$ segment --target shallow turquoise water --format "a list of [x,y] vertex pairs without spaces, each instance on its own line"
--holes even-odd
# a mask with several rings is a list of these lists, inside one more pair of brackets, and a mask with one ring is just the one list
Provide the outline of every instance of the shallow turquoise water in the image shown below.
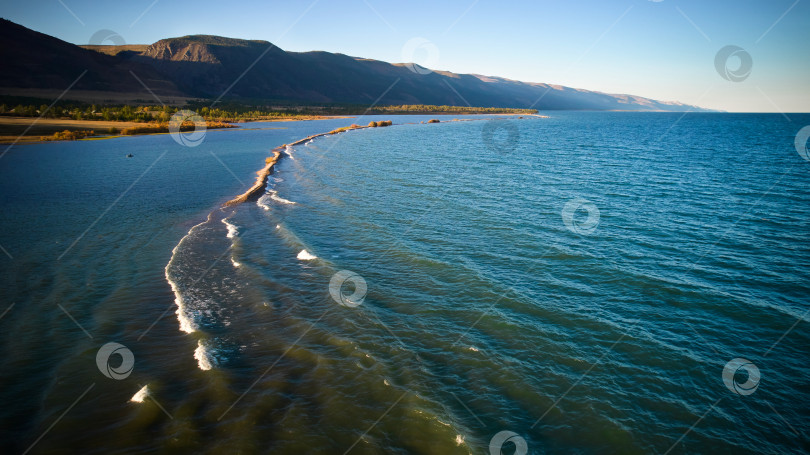
[[[0,243],[9,253],[2,261],[2,351],[3,443],[13,453],[71,451],[106,453],[180,451],[256,453],[488,453],[492,438],[502,430],[517,433],[531,453],[790,453],[807,451],[806,331],[810,165],[795,152],[793,138],[810,116],[761,115],[553,112],[549,117],[406,125],[431,117],[395,117],[395,126],[328,136],[288,150],[261,198],[235,208],[215,208],[249,186],[271,147],[358,120],[258,124],[285,129],[209,132],[201,146],[185,149],[166,136],[20,146],[0,160],[0,190],[3,198]],[[132,375],[120,380],[104,377],[95,363],[99,347],[113,340],[133,351]],[[742,357],[758,367],[762,378],[753,394],[737,395],[722,381],[725,364]],[[362,299],[343,306],[330,294],[330,280],[342,269],[356,273],[368,287]],[[128,401],[145,384],[152,396],[140,404]],[[356,291],[347,281],[343,294]]]

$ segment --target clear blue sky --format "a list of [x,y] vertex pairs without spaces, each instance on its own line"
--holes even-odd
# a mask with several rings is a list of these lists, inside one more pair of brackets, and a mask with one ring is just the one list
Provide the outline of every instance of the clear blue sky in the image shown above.
[[[288,51],[324,50],[394,62],[403,61],[403,46],[414,37],[429,40],[440,53],[431,67],[443,70],[501,76],[525,81],[545,82],[613,93],[626,93],[732,111],[810,112],[810,0],[609,0],[511,1],[505,0],[385,1],[381,0],[219,1],[138,0],[107,2],[80,0],[30,0],[1,3],[0,16],[71,43],[84,44],[100,29],[114,30],[130,44],[148,44],[163,38],[194,34],[212,34],[239,38],[268,40]],[[725,45],[737,45],[749,53],[754,63],[749,77],[740,83],[724,80],[715,69],[715,54]],[[412,60],[428,58],[428,52],[421,47]],[[740,64],[735,56],[730,61],[731,70]]]

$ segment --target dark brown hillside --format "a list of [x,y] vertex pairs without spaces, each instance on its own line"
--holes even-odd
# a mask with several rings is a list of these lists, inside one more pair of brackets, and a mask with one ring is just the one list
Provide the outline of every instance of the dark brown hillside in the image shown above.
[[390,104],[415,104],[546,109],[643,110],[683,111],[691,107],[677,103],[666,103],[631,95],[615,95],[537,83],[528,83],[495,77],[437,71],[422,74],[412,71],[408,66],[326,52],[287,52],[266,41],[246,40],[207,35],[195,35],[161,40],[149,46],[138,45],[83,48],[2,20],[0,24],[0,56],[4,63],[0,76],[0,87],[23,88],[64,89],[86,69],[87,73],[74,89],[129,93],[144,93],[143,99],[151,97],[130,72],[134,72],[157,93],[216,99],[226,93],[225,100],[274,100],[305,104],[311,103]]
[[91,90],[121,92],[144,92],[146,98],[150,96],[130,72],[131,70],[143,80],[150,80],[151,88],[157,93],[176,95],[179,93],[175,85],[167,80],[150,66],[136,63],[83,48],[26,28],[4,19],[0,19],[0,59],[3,63],[0,72],[0,87],[55,89],[64,90],[87,69],[87,73],[74,85],[74,90]]

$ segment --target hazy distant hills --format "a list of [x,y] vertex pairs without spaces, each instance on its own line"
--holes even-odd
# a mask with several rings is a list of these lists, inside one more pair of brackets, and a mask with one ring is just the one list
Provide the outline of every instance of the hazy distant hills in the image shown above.
[[200,35],[164,39],[150,45],[106,46],[77,46],[31,30],[6,20],[0,20],[0,58],[4,62],[0,75],[0,85],[7,94],[10,88],[66,89],[86,68],[87,74],[76,84],[75,89],[125,92],[151,98],[135,75],[157,94],[206,98],[217,98],[226,91],[225,99],[270,100],[306,103],[401,104],[420,104],[524,108],[532,106],[537,109],[648,110],[683,111],[692,107],[678,103],[668,103],[630,95],[615,95],[537,83],[527,83],[503,78],[435,71],[428,74],[415,73],[407,66],[325,52],[287,52],[267,42]]

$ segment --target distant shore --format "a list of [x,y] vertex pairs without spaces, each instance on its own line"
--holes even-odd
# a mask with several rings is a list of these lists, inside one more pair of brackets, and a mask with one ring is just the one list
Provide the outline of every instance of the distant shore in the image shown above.
[[[168,131],[162,131],[161,125],[140,122],[124,121],[82,120],[25,117],[0,116],[0,144],[4,145],[15,144],[26,144],[65,140],[93,140],[151,134],[168,134]],[[346,116],[306,116],[306,118],[289,119],[285,118],[255,120],[255,122],[276,122],[317,120],[337,118],[351,118]],[[233,128],[239,128],[235,123],[248,123],[246,122],[209,122],[206,129]],[[69,136],[64,132],[69,132],[76,137],[57,138],[61,135]],[[135,131],[127,134],[120,134],[128,129]],[[94,134],[85,134],[90,132]]]
[[[166,125],[128,121],[82,120],[7,116],[0,116],[0,145],[41,143],[45,142],[79,140],[97,140],[142,135],[169,134]],[[313,115],[292,118],[255,119],[231,122],[208,121],[207,129],[240,128],[236,123],[282,122],[356,118],[356,115]],[[456,115],[477,115],[467,114],[432,112],[427,114],[445,117]],[[532,117],[547,118],[547,116],[538,114],[520,114],[521,117]],[[499,117],[504,116],[513,116],[517,114],[493,113],[489,116]],[[420,115],[401,112],[393,115]],[[367,126],[361,126],[357,128],[367,128]]]

